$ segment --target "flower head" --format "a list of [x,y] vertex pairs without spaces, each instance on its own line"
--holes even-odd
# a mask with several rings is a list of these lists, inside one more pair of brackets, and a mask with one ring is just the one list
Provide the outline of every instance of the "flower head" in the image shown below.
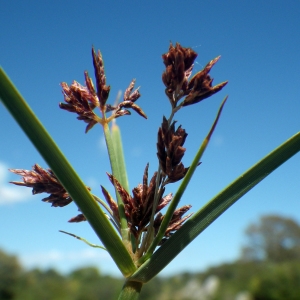
[[97,116],[93,111],[96,106],[99,105],[99,101],[96,95],[92,93],[90,89],[81,85],[78,82],[74,81],[69,87],[66,82],[61,83],[62,89],[63,89],[64,99],[66,103],[59,103],[60,108],[72,112],[77,113],[78,115],[77,119],[82,120],[88,124],[85,131],[86,133],[97,123],[99,118]]
[[212,84],[213,80],[208,73],[220,58],[220,55],[207,64],[203,70],[194,75],[190,81],[189,81],[186,93],[187,95],[183,102],[182,106],[186,106],[197,103],[211,96],[221,90],[228,82],[228,81],[223,82],[213,87]]
[[183,178],[188,170],[188,168],[185,168],[181,161],[183,157],[186,150],[183,145],[188,134],[180,125],[175,131],[175,120],[169,127],[167,119],[163,116],[163,121],[161,126],[158,131],[157,154],[159,161],[163,174],[168,176],[167,181],[166,179],[165,184],[178,181]]
[[[177,42],[174,48],[171,42],[168,52],[162,55],[163,61],[166,67],[166,68],[162,75],[162,80],[166,87],[165,92],[168,97],[173,109],[177,108],[178,109],[182,106],[186,106],[197,103],[204,99],[209,97],[222,89],[227,83],[227,81],[221,83],[215,86],[211,86],[213,81],[208,74],[215,63],[219,60],[220,56],[209,62],[202,71],[199,72],[190,79],[197,53],[190,48],[184,48]],[[184,102],[183,100],[178,107],[178,101],[185,96]]]
[[[143,184],[140,184],[132,190],[132,196],[123,188],[116,178],[112,175],[108,174],[109,179],[116,188],[124,204],[125,211],[125,215],[127,219],[128,226],[135,237],[139,238],[141,233],[145,230],[150,220],[154,203],[155,192],[156,184],[156,179],[157,173],[154,174],[148,184],[148,169],[149,165],[147,163],[144,173],[143,180]],[[164,188],[159,190],[158,200],[159,198],[158,204],[154,213],[158,213],[162,209],[170,202],[172,198],[172,194],[169,194],[163,197]]]
[[105,108],[105,104],[108,98],[110,90],[110,86],[106,86],[106,78],[104,68],[104,64],[100,50],[98,50],[97,55],[93,47],[92,52],[93,62],[95,74],[97,90],[97,94],[99,101],[101,109],[102,110],[106,109]]
[[[129,115],[132,113],[127,109],[132,109],[144,118],[148,118],[141,108],[135,103],[140,96],[139,88],[133,91],[135,79],[132,80],[124,94],[124,100],[116,106],[113,106],[107,103],[111,86],[106,85],[106,79],[103,59],[100,51],[96,52],[92,47],[92,53],[96,84],[96,91],[95,89],[92,80],[89,76],[87,71],[84,72],[85,80],[85,86],[80,85],[79,83],[75,81],[69,86],[66,82],[61,83],[63,91],[65,103],[59,103],[60,108],[72,112],[77,113],[78,115],[77,119],[82,120],[88,124],[85,131],[88,132],[95,124],[99,123],[103,124],[121,116]],[[95,107],[98,107],[102,113],[102,117],[97,116],[94,112]],[[103,115],[107,112],[112,112],[111,116],[107,118]]]
[[[175,107],[179,99],[178,95],[186,90],[188,82],[188,78],[190,77],[193,66],[194,61],[197,56],[196,52],[190,48],[186,48],[182,47],[179,43],[176,43],[175,48],[171,42],[170,44],[169,51],[162,55],[163,61],[167,69],[162,73],[162,80],[166,87],[165,91],[173,107]],[[173,96],[175,92],[175,97]]]
[[[173,233],[181,228],[183,224],[192,214],[192,213],[189,214],[184,217],[183,216],[191,207],[191,205],[184,205],[184,206],[175,210],[174,212],[171,220],[164,235],[164,237],[160,243],[160,245],[164,243]],[[164,216],[160,213],[158,213],[155,219],[154,224],[155,232],[157,233],[162,222],[164,218]]]
[[68,194],[55,175],[50,169],[45,169],[41,168],[38,164],[35,164],[31,170],[15,169],[10,169],[10,171],[21,176],[23,181],[21,182],[12,181],[13,184],[32,188],[32,192],[34,195],[40,193],[47,193],[51,195],[41,200],[45,202],[52,203],[52,207],[62,207],[67,205],[73,201],[69,194]]

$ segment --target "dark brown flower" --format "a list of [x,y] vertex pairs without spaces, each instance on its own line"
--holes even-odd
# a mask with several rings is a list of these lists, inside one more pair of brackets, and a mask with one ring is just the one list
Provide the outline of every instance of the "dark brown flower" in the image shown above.
[[[174,212],[171,220],[164,235],[164,237],[161,242],[160,245],[164,243],[174,232],[181,228],[183,223],[193,214],[191,213],[189,214],[184,217],[183,216],[191,207],[191,205],[184,205],[184,206],[175,210]],[[154,224],[155,233],[157,234],[157,233],[164,218],[164,216],[160,213],[158,213],[155,219]]]
[[47,197],[42,199],[43,202],[52,203],[52,205],[50,206],[57,207],[63,207],[67,205],[73,201],[71,197],[70,197],[68,193],[63,193],[65,194],[51,194],[51,195]]
[[82,120],[88,124],[85,131],[86,133],[97,123],[99,118],[97,116],[92,110],[96,107],[96,103],[99,102],[96,95],[90,92],[88,88],[81,85],[78,82],[74,81],[69,87],[65,82],[61,83],[63,91],[65,103],[59,103],[60,108],[72,112],[77,113],[78,115],[77,119]]
[[38,164],[33,165],[33,170],[14,169],[10,169],[10,171],[21,176],[23,181],[21,182],[12,181],[13,184],[32,188],[32,193],[34,194],[43,193],[47,193],[51,195],[41,200],[50,203],[55,207],[62,207],[67,205],[72,202],[72,199],[58,180],[54,173],[49,169],[45,169],[41,168]]
[[[213,87],[211,82],[213,81],[208,74],[213,65],[219,60],[220,56],[209,62],[202,71],[199,72],[189,81],[192,72],[194,61],[198,54],[190,48],[185,48],[176,42],[175,48],[171,42],[168,53],[162,55],[163,61],[166,67],[166,68],[162,75],[162,80],[166,87],[165,91],[174,110],[176,106],[178,110],[183,106],[187,106],[199,102],[204,99],[209,97],[222,89],[227,83],[227,81],[221,83]],[[187,96],[179,106],[177,106],[178,101],[185,96]]]
[[84,72],[86,86],[81,85],[75,81],[69,86],[65,83],[61,83],[63,91],[65,103],[59,103],[60,108],[72,112],[77,113],[78,115],[77,119],[82,120],[88,124],[85,131],[86,133],[96,124],[101,120],[93,111],[96,107],[100,107],[100,110],[104,112],[106,111],[106,105],[105,105],[109,95],[110,87],[106,85],[106,80],[103,61],[100,51],[96,54],[94,48],[92,48],[92,53],[96,82],[97,92],[95,90],[92,80],[89,76],[87,71]]
[[[182,47],[179,43],[176,43],[175,47],[170,43],[169,51],[162,55],[163,61],[167,69],[162,73],[162,80],[166,87],[165,91],[173,107],[175,107],[180,97],[179,96],[181,92],[186,90],[189,76],[190,77],[193,66],[194,61],[197,57],[197,53],[190,48],[186,48]],[[173,96],[175,92],[175,97]]]
[[211,96],[221,90],[228,82],[228,81],[223,82],[213,87],[212,84],[213,80],[208,74],[211,69],[216,63],[220,59],[220,55],[218,57],[212,60],[206,65],[204,69],[192,77],[188,84],[187,91],[184,93],[187,95],[183,102],[182,106],[186,106],[197,103]]
[[118,221],[120,221],[119,213],[118,209],[118,205],[117,204],[105,188],[101,185],[102,192],[113,214],[113,217]]
[[133,79],[126,90],[124,94],[124,97],[122,102],[120,102],[116,108],[115,112],[115,116],[118,117],[126,114],[130,114],[130,112],[126,109],[123,108],[130,108],[137,112],[140,115],[146,119],[148,119],[146,115],[140,107],[134,103],[140,96],[139,89],[140,88],[138,88],[132,92],[135,83],[135,79]]
[[[113,175],[108,174],[109,179],[116,188],[124,204],[125,211],[125,215],[127,219],[128,226],[133,235],[138,239],[140,235],[146,228],[150,221],[151,216],[154,203],[155,192],[156,182],[156,172],[152,177],[148,185],[148,165],[147,165],[144,172],[143,180],[143,184],[140,184],[132,190],[132,196],[128,193],[114,177]],[[170,202],[172,198],[172,193],[162,197],[165,188],[161,188],[159,191],[158,200],[159,198],[158,205],[156,208],[155,213],[158,213],[162,209]]]
[[140,96],[139,88],[133,91],[135,79],[133,79],[124,94],[124,100],[116,106],[114,106],[105,103],[107,102],[110,90],[110,86],[106,86],[106,78],[104,70],[104,65],[102,56],[99,50],[97,54],[92,47],[92,53],[96,82],[96,91],[95,89],[92,80],[89,76],[87,71],[84,72],[86,86],[81,85],[75,81],[69,86],[65,83],[61,83],[63,91],[65,103],[60,103],[59,106],[63,109],[72,112],[77,113],[78,115],[77,119],[82,120],[88,124],[85,132],[87,132],[96,124],[105,122],[92,111],[97,107],[99,107],[102,113],[108,112],[112,111],[112,115],[106,119],[109,123],[112,119],[131,114],[128,109],[132,109],[138,113],[138,114],[147,119],[146,115],[140,107],[135,103]]
[[188,169],[189,168],[185,168],[181,161],[182,157],[183,157],[186,150],[183,145],[187,136],[187,134],[184,129],[180,125],[175,131],[175,120],[169,128],[167,119],[163,116],[163,121],[161,126],[158,131],[157,154],[163,174],[168,176],[167,181],[166,179],[165,184],[178,181],[184,177]]
[[95,52],[94,48],[92,48],[92,52],[93,62],[95,74],[98,98],[100,103],[100,107],[102,111],[105,111],[105,105],[109,95],[110,90],[110,86],[106,86],[106,78],[104,69],[104,65],[102,57],[100,50],[98,50],[98,53]]
[[76,223],[84,221],[86,221],[86,219],[84,215],[82,214],[80,214],[75,217],[71,218],[68,222],[72,223]]

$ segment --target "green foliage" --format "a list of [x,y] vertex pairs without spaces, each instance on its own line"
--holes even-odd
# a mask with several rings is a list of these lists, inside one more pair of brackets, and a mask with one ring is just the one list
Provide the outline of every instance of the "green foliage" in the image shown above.
[[249,225],[246,230],[247,244],[242,250],[242,260],[261,260],[273,262],[283,262],[296,260],[300,260],[300,225],[292,219],[274,215],[264,216],[260,218],[259,222]]
[[61,300],[65,299],[67,300],[71,299],[70,294],[71,288],[68,281],[64,276],[60,274],[55,270],[51,269],[44,271],[37,269],[35,269],[28,272],[24,272],[20,280],[18,293],[16,299],[19,300],[25,300],[38,299],[49,300],[54,299]]
[[16,292],[16,285],[19,280],[20,273],[21,269],[21,267],[16,257],[14,256],[7,255],[7,254],[0,250],[0,298],[1,300],[5,300],[14,299]]
[[[140,296],[141,300],[194,300],[198,299],[213,300],[226,300],[237,299],[238,295],[243,295],[246,300],[279,300],[286,299],[293,300],[300,299],[300,261],[292,261],[288,259],[283,262],[257,261],[241,260],[212,267],[204,272],[196,274],[185,273],[166,278],[156,277],[143,286]],[[116,300],[123,283],[121,279],[102,275],[96,267],[86,267],[75,270],[65,276],[52,269],[43,271],[38,269],[27,271],[23,270],[16,257],[8,255],[0,250],[0,300],[10,299],[15,300],[46,300],[50,299],[61,300],[95,300],[99,299]]]
[[286,263],[270,264],[264,264],[264,268],[262,269],[260,273],[253,276],[251,280],[249,285],[249,289],[255,300],[281,300],[283,299],[296,300],[300,299],[300,262],[284,262]]
[[74,271],[70,273],[68,277],[73,288],[73,299],[80,300],[88,300],[99,299],[102,297],[104,297],[100,299],[116,299],[119,291],[121,287],[120,281],[117,280],[109,276],[101,276],[98,269],[94,267],[86,267]]
[[117,299],[117,297],[122,285],[122,281],[119,279],[113,278],[109,276],[102,276],[96,268],[92,267],[87,267],[78,269],[65,276],[52,269],[44,271],[36,269],[23,273],[16,285],[17,292],[14,298],[10,299],[23,300],[46,300],[50,299],[61,300],[88,300],[105,299],[110,300]]

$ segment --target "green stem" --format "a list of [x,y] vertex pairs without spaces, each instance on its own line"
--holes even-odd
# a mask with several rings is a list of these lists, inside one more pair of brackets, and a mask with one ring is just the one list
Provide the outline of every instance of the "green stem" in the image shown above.
[[137,300],[139,297],[143,283],[134,281],[126,281],[119,296],[118,300]]
[[[113,141],[111,135],[108,124],[104,122],[103,128],[106,142],[110,161],[113,176],[119,181],[120,177],[121,178],[120,174],[120,170],[118,165],[118,161],[114,147]],[[125,213],[124,204],[116,188],[115,189],[120,219],[121,231],[121,233],[123,241],[129,241],[128,227],[126,218]]]
[[111,131],[111,135],[114,147],[114,150],[116,155],[117,163],[119,171],[119,176],[118,180],[119,182],[125,190],[129,193],[129,185],[127,176],[127,172],[125,162],[124,153],[122,144],[121,133],[118,125],[117,125],[115,120],[112,121]]

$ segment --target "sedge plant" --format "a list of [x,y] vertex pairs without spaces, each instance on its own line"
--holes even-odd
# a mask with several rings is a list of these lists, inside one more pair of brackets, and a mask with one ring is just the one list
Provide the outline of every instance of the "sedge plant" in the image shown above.
[[[77,114],[77,119],[86,122],[86,133],[96,125],[102,126],[105,138],[111,169],[107,174],[108,178],[115,190],[115,195],[111,195],[106,187],[101,185],[102,197],[97,196],[83,183],[65,157],[2,69],[0,71],[0,97],[4,104],[50,167],[45,169],[35,163],[32,170],[12,169],[10,171],[22,177],[22,181],[12,181],[13,184],[32,188],[32,194],[46,193],[49,195],[42,200],[56,207],[63,207],[74,201],[81,213],[70,219],[69,222],[79,222],[88,221],[103,245],[95,245],[72,233],[61,231],[74,237],[101,251],[107,250],[126,279],[118,299],[138,299],[142,286],[154,277],[206,228],[228,208],[258,183],[300,150],[300,132],[297,133],[262,159],[221,191],[194,214],[189,213],[190,205],[178,206],[208,144],[219,119],[227,97],[222,102],[210,130],[200,145],[190,166],[187,167],[181,162],[186,150],[184,144],[188,134],[182,126],[177,126],[175,119],[176,113],[187,106],[195,105],[215,94],[225,87],[227,80],[214,86],[209,73],[220,57],[213,59],[200,71],[192,77],[192,71],[197,54],[193,49],[182,47],[178,42],[174,46],[171,42],[168,52],[161,56],[165,67],[162,76],[162,80],[165,86],[165,94],[170,104],[169,116],[162,116],[162,122],[159,127],[156,141],[158,164],[157,171],[153,174],[149,174],[149,164],[146,165],[139,184],[130,191],[128,182],[120,130],[115,120],[135,112],[143,118],[148,118],[137,102],[140,97],[139,88],[134,88],[135,80],[131,81],[120,102],[113,104],[108,103],[110,88],[106,81],[103,58],[100,52],[92,49],[92,57],[95,74],[95,85],[87,72],[84,72],[85,86],[75,81],[70,85],[61,82],[64,101],[58,105],[63,110]],[[179,181],[178,189],[173,193],[165,194],[166,186]],[[164,215],[160,212],[164,207],[167,211]]]

